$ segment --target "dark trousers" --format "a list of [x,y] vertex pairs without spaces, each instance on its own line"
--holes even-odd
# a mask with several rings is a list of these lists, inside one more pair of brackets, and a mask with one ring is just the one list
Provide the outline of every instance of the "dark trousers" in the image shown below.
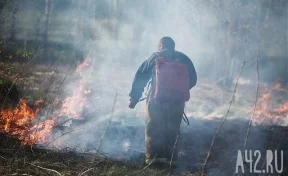
[[174,148],[176,139],[179,132],[184,110],[185,102],[161,102],[157,100],[152,97],[148,96],[146,107],[146,120],[145,125],[146,123],[145,136],[145,143],[146,161],[151,160],[155,158],[165,158],[170,161],[173,153],[173,161],[177,161],[178,157],[178,148],[177,144],[174,150]]

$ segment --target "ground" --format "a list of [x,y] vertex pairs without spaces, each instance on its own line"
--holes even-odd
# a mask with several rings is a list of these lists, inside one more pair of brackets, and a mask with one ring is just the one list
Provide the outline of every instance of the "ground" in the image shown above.
[[[92,91],[88,98],[93,111],[85,115],[85,119],[81,121],[74,120],[72,127],[84,128],[78,133],[73,133],[73,136],[64,136],[62,142],[69,144],[77,141],[91,148],[95,147],[97,140],[89,138],[87,140],[82,136],[84,132],[90,132],[99,139],[106,124],[112,112],[114,116],[102,144],[103,155],[98,155],[87,148],[82,148],[82,152],[75,146],[60,146],[61,150],[50,146],[45,148],[35,145],[29,147],[21,146],[17,140],[4,134],[1,135],[0,154],[1,165],[0,170],[1,175],[74,175],[167,175],[166,171],[153,170],[142,165],[144,148],[144,113],[143,109],[144,103],[139,104],[134,112],[124,108],[127,101],[127,92],[129,92],[129,81],[122,79],[127,72],[118,72],[118,74],[105,75],[105,71],[101,70],[94,73],[87,77],[80,73],[75,72],[77,66],[68,67],[13,63],[9,62],[0,62],[0,75],[3,80],[9,80],[17,86],[20,98],[27,100],[30,105],[35,101],[41,99],[48,105],[57,97],[61,100],[72,94],[81,79],[85,81],[84,87]],[[200,175],[202,167],[213,138],[220,123],[228,109],[233,93],[232,89],[224,89],[214,84],[200,81],[191,93],[191,99],[186,105],[186,112],[190,122],[190,127],[183,123],[181,129],[181,134],[179,142],[180,148],[179,167],[173,170],[171,174],[178,175]],[[220,131],[212,150],[212,155],[207,166],[207,175],[217,176],[224,175],[231,175],[235,174],[236,158],[238,150],[243,150],[245,136],[255,97],[254,87],[241,84],[236,93],[235,100],[226,121]],[[285,150],[285,161],[287,161],[287,137],[285,127],[252,126],[246,149],[264,150],[280,148]],[[124,139],[130,139],[129,144],[131,148],[123,153],[122,147]],[[119,92],[115,109],[111,112],[115,92]],[[112,74],[116,70],[110,69]],[[97,131],[93,129],[98,128],[102,130]],[[85,73],[90,72],[88,68]],[[106,80],[114,80],[109,82]]]

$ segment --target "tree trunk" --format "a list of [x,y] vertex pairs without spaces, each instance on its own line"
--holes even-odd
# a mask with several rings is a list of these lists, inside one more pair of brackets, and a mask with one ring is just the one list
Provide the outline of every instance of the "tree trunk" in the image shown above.
[[44,56],[47,56],[48,40],[49,26],[50,22],[51,4],[52,6],[51,0],[45,0],[45,25],[43,35],[43,42],[44,52]]
[[[286,63],[285,67],[286,71],[286,76],[285,80],[286,78],[285,82],[287,87],[288,87],[288,57],[287,59],[288,55],[288,1],[285,2],[286,6],[286,35],[285,33],[286,37],[286,56],[285,60],[286,58]],[[287,94],[287,100],[288,98],[288,92]]]
[[232,25],[230,21],[226,20],[225,25],[226,25],[225,38],[225,47],[226,53],[225,51],[226,57],[226,62],[224,64],[224,79],[225,77],[224,86],[228,87],[229,89],[232,84],[232,80],[233,80],[231,72],[231,65],[235,64],[232,61],[231,55],[231,51],[232,47],[231,48],[232,42]]
[[23,50],[26,54],[27,46],[27,29],[25,29],[24,36],[23,49]]
[[11,41],[15,41],[15,33],[16,19],[16,15],[19,9],[18,3],[19,3],[18,1],[14,1],[14,5],[12,13],[11,22],[10,35],[10,39]]
[[36,33],[36,39],[37,41],[41,39],[40,28],[39,29],[40,25],[39,27],[41,20],[41,16],[40,14],[37,18],[37,22],[35,27]]
[[113,36],[116,41],[118,40],[118,36],[119,22],[119,1],[117,0],[113,0],[112,5],[113,12],[112,10],[113,18],[113,24],[114,22],[113,26],[114,30],[113,31]]

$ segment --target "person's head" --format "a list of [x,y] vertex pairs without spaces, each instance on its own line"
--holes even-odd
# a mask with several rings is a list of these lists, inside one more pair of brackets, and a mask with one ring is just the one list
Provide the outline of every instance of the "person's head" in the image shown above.
[[175,44],[174,40],[170,37],[164,36],[166,37],[162,37],[159,42],[158,46],[158,50],[161,51],[165,49],[172,50],[176,49],[175,48]]

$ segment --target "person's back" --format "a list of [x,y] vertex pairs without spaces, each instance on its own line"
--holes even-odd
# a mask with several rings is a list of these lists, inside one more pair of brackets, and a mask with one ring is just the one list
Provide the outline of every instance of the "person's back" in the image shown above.
[[[176,164],[178,157],[178,153],[177,146],[174,147],[177,135],[178,134],[184,111],[185,101],[189,100],[189,90],[196,85],[197,77],[195,69],[191,60],[184,54],[175,50],[175,42],[169,37],[163,37],[160,41],[158,47],[158,52],[153,53],[151,57],[142,63],[135,76],[130,94],[130,102],[129,107],[133,109],[141,97],[147,83],[151,78],[151,87],[148,94],[146,104],[147,115],[146,120],[145,140],[146,154],[146,164],[148,164],[152,161],[156,163],[159,162],[169,164],[171,159],[173,159],[172,164]],[[166,63],[166,65],[162,66],[160,65]]]

